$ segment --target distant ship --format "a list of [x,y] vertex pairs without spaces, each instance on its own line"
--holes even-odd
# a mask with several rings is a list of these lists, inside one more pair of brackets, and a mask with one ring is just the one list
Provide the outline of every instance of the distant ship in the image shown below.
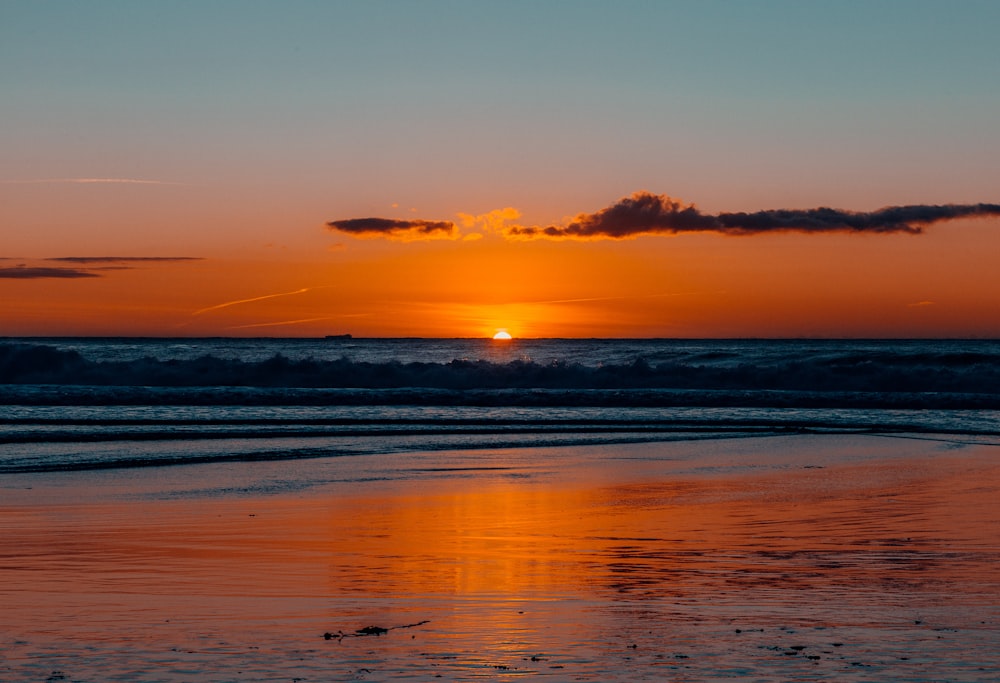
[[353,338],[351,334],[340,334],[338,335],[327,335],[325,338],[328,340],[349,340]]

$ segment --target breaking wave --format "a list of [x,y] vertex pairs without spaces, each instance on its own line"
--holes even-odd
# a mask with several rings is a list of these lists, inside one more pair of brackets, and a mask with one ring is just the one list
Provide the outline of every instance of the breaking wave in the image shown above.
[[498,346],[471,340],[248,340],[69,339],[0,341],[0,474],[342,457],[428,451],[550,446],[602,447],[621,443],[806,434],[867,434],[939,439],[953,446],[1000,443],[1000,346],[997,342],[829,341],[531,340]]
[[31,395],[62,396],[72,402],[229,402],[257,404],[617,405],[733,405],[980,408],[1000,408],[1000,355],[992,347],[942,350],[906,346],[860,352],[849,347],[835,353],[829,349],[745,357],[723,352],[680,354],[663,361],[639,356],[627,362],[589,364],[556,360],[545,363],[520,358],[506,362],[460,359],[444,362],[361,361],[343,357],[337,359],[291,358],[281,353],[257,361],[208,354],[185,359],[145,357],[122,360],[90,360],[77,351],[44,344],[0,343],[0,397],[9,397],[7,402],[32,403]]

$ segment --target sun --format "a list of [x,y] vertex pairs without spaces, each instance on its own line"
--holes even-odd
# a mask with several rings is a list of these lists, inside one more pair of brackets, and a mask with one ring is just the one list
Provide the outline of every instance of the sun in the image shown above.
[[493,335],[492,340],[511,340],[512,338],[511,334],[504,329],[500,329]]

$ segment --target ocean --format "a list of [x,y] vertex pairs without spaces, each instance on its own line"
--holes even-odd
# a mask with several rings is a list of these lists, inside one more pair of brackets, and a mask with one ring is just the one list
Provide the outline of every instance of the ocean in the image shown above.
[[4,339],[0,352],[0,681],[464,681],[544,678],[551,681],[803,681],[988,683],[1000,665],[1000,343],[991,341],[620,340],[258,339],[57,339]]
[[1000,342],[987,340],[680,340],[658,339],[337,339],[7,338],[0,342],[0,473],[61,471],[513,447],[612,444],[809,433],[892,434],[988,443],[1000,442]]

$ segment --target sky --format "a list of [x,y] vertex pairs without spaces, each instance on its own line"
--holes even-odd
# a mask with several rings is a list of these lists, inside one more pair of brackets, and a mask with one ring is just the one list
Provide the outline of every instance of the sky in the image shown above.
[[486,337],[503,328],[518,337],[1000,337],[1000,75],[1000,2],[902,0],[815,2],[399,1],[0,1],[0,336],[366,336]]

